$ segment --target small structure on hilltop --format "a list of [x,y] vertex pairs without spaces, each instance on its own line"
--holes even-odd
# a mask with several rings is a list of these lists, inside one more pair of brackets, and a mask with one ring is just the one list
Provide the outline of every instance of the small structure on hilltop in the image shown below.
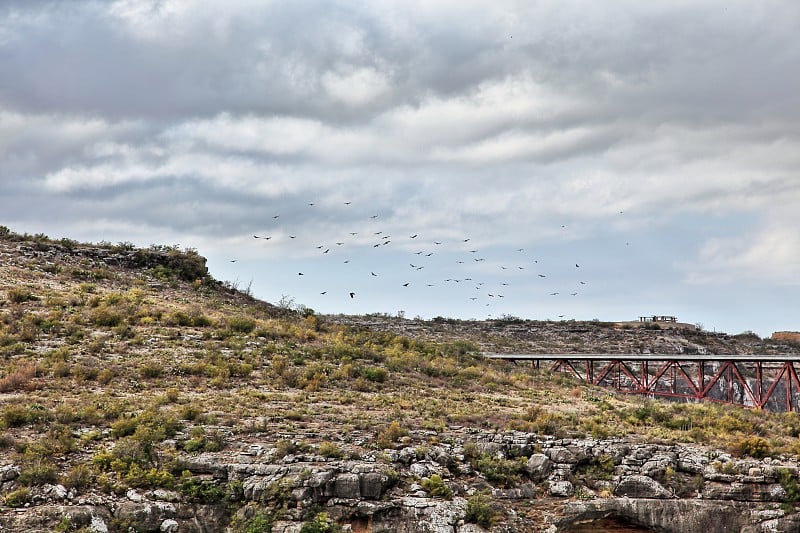
[[639,319],[640,322],[662,322],[677,323],[677,317],[673,316],[655,315],[649,316],[640,316]]

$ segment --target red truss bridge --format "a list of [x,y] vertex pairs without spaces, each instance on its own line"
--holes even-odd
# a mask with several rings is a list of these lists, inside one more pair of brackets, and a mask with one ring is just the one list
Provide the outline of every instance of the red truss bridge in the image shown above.
[[586,383],[613,388],[621,392],[658,397],[711,401],[774,411],[800,411],[800,381],[796,367],[800,362],[800,355],[712,355],[678,354],[484,354],[487,358],[529,363],[536,368],[549,363],[549,370],[570,373]]

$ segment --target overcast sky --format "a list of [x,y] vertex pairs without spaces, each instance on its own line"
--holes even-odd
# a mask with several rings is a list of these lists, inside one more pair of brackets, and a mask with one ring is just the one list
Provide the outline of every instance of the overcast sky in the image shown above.
[[658,313],[726,332],[800,330],[800,3],[793,0],[696,0],[657,2],[506,1],[197,1],[181,0],[58,1],[4,0],[0,4],[0,222],[15,231],[92,241],[174,244],[199,250],[216,278],[251,287],[256,296],[275,303],[283,297],[325,313],[405,312],[405,316],[475,318],[511,315],[525,318],[625,320]]

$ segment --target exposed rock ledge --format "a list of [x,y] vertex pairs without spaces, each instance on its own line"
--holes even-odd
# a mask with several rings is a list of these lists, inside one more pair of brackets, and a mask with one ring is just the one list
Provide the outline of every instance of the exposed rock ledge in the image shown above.
[[[419,444],[362,453],[355,459],[329,459],[314,453],[276,457],[276,447],[267,443],[243,443],[218,453],[187,456],[185,466],[198,480],[215,485],[239,487],[235,498],[211,504],[192,503],[176,491],[129,491],[124,497],[98,493],[74,494],[59,486],[37,487],[30,506],[19,509],[0,508],[0,531],[51,531],[66,515],[74,528],[83,527],[96,532],[124,530],[171,532],[225,531],[233,519],[244,520],[265,509],[280,509],[280,518],[271,525],[275,533],[298,533],[310,509],[323,510],[350,532],[389,532],[476,533],[486,530],[465,520],[468,498],[479,491],[486,491],[502,516],[491,531],[566,531],[578,524],[611,517],[661,532],[784,532],[800,530],[800,515],[787,506],[787,479],[797,481],[798,465],[796,459],[737,459],[725,454],[693,446],[644,444],[615,440],[557,439],[519,432],[498,434],[453,428],[444,433],[421,432],[411,438]],[[476,455],[501,462],[512,458],[517,469],[513,484],[501,482],[481,470],[488,464],[473,460]],[[423,480],[439,474],[454,496],[437,499],[423,489]],[[2,490],[14,489],[18,470],[14,464],[0,466]]]

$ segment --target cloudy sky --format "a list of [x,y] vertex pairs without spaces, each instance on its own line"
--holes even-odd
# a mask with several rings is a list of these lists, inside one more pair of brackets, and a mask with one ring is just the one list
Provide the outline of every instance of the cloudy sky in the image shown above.
[[406,316],[480,318],[510,315],[534,319],[635,319],[642,315],[663,314],[731,333],[800,329],[800,4],[792,0],[694,0],[661,2],[517,1],[198,1],[182,0],[55,1],[5,0],[0,5],[0,223],[16,231],[89,241],[178,244],[206,255],[213,276],[247,287],[266,301],[291,300],[324,313],[404,312]]

